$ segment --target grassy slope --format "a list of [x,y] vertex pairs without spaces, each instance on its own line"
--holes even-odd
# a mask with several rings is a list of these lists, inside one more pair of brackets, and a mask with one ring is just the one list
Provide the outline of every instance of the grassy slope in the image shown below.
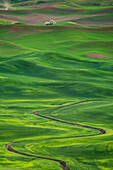
[[16,55],[21,55],[19,54],[27,53],[33,51],[33,50],[29,48],[25,48],[20,45],[16,45],[13,43],[5,41],[0,40],[0,48],[1,54],[0,55],[0,59],[3,61],[12,56],[13,58],[14,54],[16,58]]
[[[87,169],[112,169],[112,162],[111,162],[113,155],[112,148],[112,124],[111,120],[113,115],[112,111],[113,81],[113,51],[112,46],[113,40],[112,35],[113,27],[92,29],[88,28],[65,26],[67,27],[38,27],[18,26],[14,25],[12,26],[1,26],[0,29],[1,48],[2,50],[5,42],[11,43],[10,50],[13,50],[11,55],[6,54],[5,50],[1,52],[0,65],[0,78],[1,100],[0,98],[1,106],[1,127],[2,132],[1,137],[1,167],[27,169],[46,169],[51,170],[53,169],[60,170],[59,164],[54,162],[43,160],[38,160],[17,155],[13,153],[9,152],[5,149],[5,144],[17,141],[21,141],[13,146],[19,151],[34,154],[32,155],[43,156],[59,159],[65,161],[71,170],[78,169],[82,170]],[[90,126],[103,128],[107,131],[106,135],[95,137],[89,137],[79,138],[79,136],[84,136],[98,134],[97,131],[73,127],[34,116],[32,112],[37,110],[40,111],[44,114],[59,119],[75,123],[79,123]],[[99,100],[98,102],[94,101],[55,111],[55,108],[82,100]],[[98,53],[106,55],[110,57],[110,60],[102,60],[85,57],[89,53]],[[22,54],[26,51],[21,51],[20,48],[25,49],[30,49],[27,54]],[[14,48],[14,46],[22,52],[20,55]],[[9,51],[9,46],[5,45],[5,49]]]

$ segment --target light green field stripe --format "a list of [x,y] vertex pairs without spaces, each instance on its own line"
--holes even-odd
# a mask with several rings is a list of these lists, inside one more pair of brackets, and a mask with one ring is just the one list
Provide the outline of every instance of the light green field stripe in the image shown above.
[[22,170],[24,169],[12,168],[7,168],[3,167],[5,168],[0,167],[0,170]]
[[0,43],[2,43],[2,42],[7,44],[16,46],[23,49],[24,50],[37,51],[39,50],[32,48],[28,47],[24,47],[19,44],[15,43],[13,43],[9,41],[0,40]]
[[66,99],[60,99],[62,98],[58,99],[17,99],[11,100],[13,99],[9,100],[3,100],[5,99],[1,100],[0,98],[1,102],[15,102],[28,101],[60,101],[58,100],[62,101],[66,101]]

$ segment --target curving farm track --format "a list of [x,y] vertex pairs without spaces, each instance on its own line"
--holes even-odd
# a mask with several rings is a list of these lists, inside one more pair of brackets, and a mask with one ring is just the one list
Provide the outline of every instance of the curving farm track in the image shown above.
[[[69,168],[67,167],[65,162],[60,160],[43,157],[40,157],[28,154],[27,154],[20,152],[19,152],[15,150],[11,147],[14,143],[18,143],[16,142],[13,143],[10,143],[6,145],[6,149],[12,152],[22,155],[34,158],[49,160],[54,161],[60,163],[62,169],[65,170],[69,170]],[[59,120],[44,116],[40,115],[39,112],[34,112],[33,114],[40,117],[54,121],[55,121],[66,124],[79,127],[87,128],[96,130],[100,132],[100,135],[107,133],[106,132],[105,130],[99,128],[95,128],[93,127],[87,126],[76,124],[70,123],[63,121]],[[75,105],[80,104],[84,102],[85,102],[87,101],[82,101],[80,102],[74,103],[70,105],[65,106],[58,108],[57,109],[57,110],[60,109],[67,107],[69,107]]]

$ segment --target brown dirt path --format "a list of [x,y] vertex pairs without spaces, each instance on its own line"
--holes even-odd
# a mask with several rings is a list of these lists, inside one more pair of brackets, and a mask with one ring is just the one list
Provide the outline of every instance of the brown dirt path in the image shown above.
[[104,134],[106,133],[107,132],[102,129],[92,127],[88,126],[81,125],[77,124],[70,123],[59,120],[48,117],[40,115],[40,114],[37,113],[39,112],[34,112],[34,114],[40,117],[41,117],[51,120],[56,121],[62,123],[71,125],[79,127],[87,128],[96,130],[101,132],[100,135],[103,134]]
[[[52,7],[58,5],[59,5],[63,2],[57,2],[55,3],[46,3],[40,4],[28,5],[27,7],[37,8],[40,7]],[[19,6],[17,7],[21,7],[23,6]]]
[[[15,153],[26,156],[34,158],[49,160],[54,161],[60,163],[62,169],[65,170],[69,170],[69,168],[67,167],[65,162],[60,160],[43,157],[40,157],[24,153],[19,152],[15,150],[11,147],[14,143],[18,143],[16,142],[13,143],[11,143],[7,144],[5,148],[10,151],[14,153]],[[105,130],[99,128],[95,128],[93,127],[87,126],[76,124],[70,123],[63,121],[55,119],[49,117],[43,116],[37,113],[40,113],[38,112],[34,112],[33,114],[40,117],[54,121],[70,125],[80,127],[91,129],[92,129],[96,130],[100,132],[100,135],[107,133],[106,132]],[[87,101],[82,101],[80,102],[79,102],[68,105],[58,108],[57,109],[57,110],[60,109],[73,106],[73,105],[82,104],[80,103],[89,102]]]
[[48,158],[35,156],[33,155],[22,153],[15,150],[10,146],[12,145],[17,142],[13,142],[15,143],[11,143],[6,145],[6,149],[14,153],[15,153],[26,156],[34,158],[42,159],[54,161],[60,163],[62,169],[65,170],[70,170],[68,169],[70,168],[66,167],[66,163],[63,161],[62,161],[55,159]]

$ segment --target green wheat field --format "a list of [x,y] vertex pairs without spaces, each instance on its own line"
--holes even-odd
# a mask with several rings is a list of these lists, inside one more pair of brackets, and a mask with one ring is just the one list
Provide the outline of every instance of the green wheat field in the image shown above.
[[[41,0],[43,1],[36,0],[28,1],[14,0],[6,1],[0,0],[0,170],[68,170],[95,170],[113,170],[113,0],[91,0]],[[45,26],[45,22],[51,19],[55,19],[56,25]],[[26,154],[25,156],[11,151],[6,146],[12,143],[11,148],[15,151]],[[59,162],[53,160],[59,160],[66,163],[66,167],[63,169]],[[37,112],[41,115],[48,118],[37,116],[33,112]],[[106,132],[102,135],[98,129],[102,129]],[[9,5],[8,10],[5,9],[5,3]],[[81,127],[69,125],[71,124],[79,124]],[[86,128],[82,126],[92,127],[93,128]],[[27,155],[32,155],[33,157]]]

